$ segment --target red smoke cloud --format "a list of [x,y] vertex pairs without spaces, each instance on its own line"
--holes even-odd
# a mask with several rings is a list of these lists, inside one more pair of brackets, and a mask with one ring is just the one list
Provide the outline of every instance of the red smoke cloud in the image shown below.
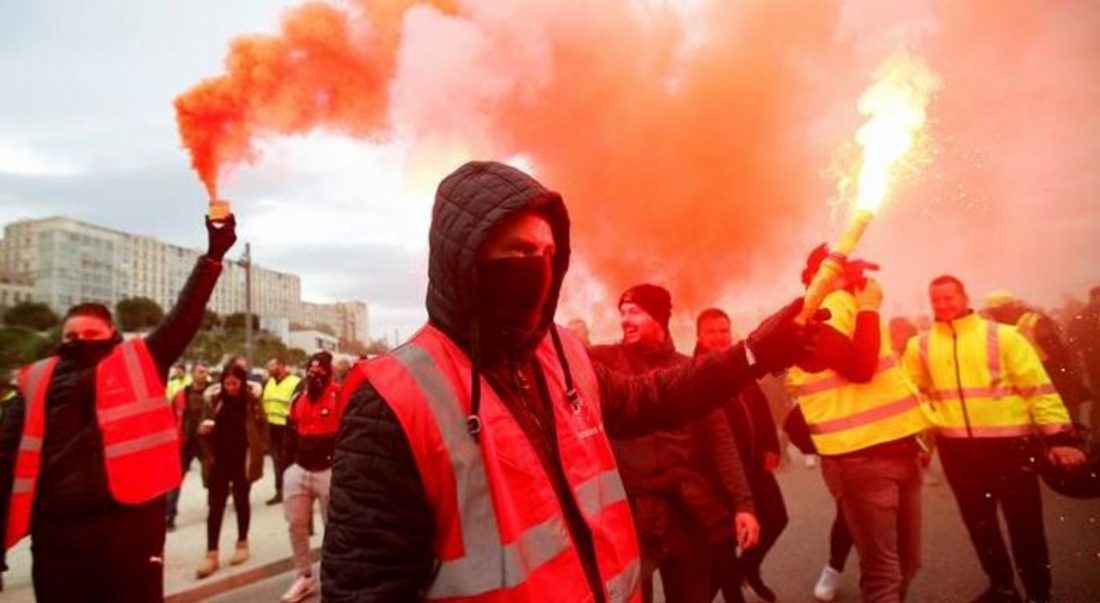
[[[888,291],[907,300],[918,298],[928,276],[939,272],[988,273],[989,256],[974,250],[1009,235],[1023,241],[1015,252],[1039,251],[1025,240],[1025,224],[1000,222],[1003,207],[1041,211],[1034,201],[1012,193],[1014,186],[1032,190],[1012,169],[1031,159],[1030,173],[1052,178],[1096,163],[1098,89],[1090,80],[1100,58],[1097,10],[1082,4],[1037,5],[1024,1],[999,3],[993,15],[959,3],[920,2],[876,3],[693,2],[682,13],[661,0],[388,2],[362,1],[339,5],[311,3],[285,14],[281,34],[237,39],[226,61],[226,74],[200,84],[176,100],[182,138],[213,198],[218,177],[231,167],[257,159],[253,144],[257,137],[324,129],[366,139],[409,141],[419,155],[456,150],[469,157],[527,157],[541,180],[563,193],[574,217],[577,254],[612,295],[625,286],[646,280],[668,285],[678,308],[696,310],[730,295],[733,285],[752,285],[757,293],[793,295],[804,251],[828,236],[827,200],[835,186],[825,170],[836,147],[851,140],[860,121],[854,105],[877,63],[900,45],[926,59],[944,82],[931,104],[929,134],[938,153],[872,228],[867,251],[886,261]],[[1100,218],[1086,197],[1098,190],[1097,177],[1077,175],[1044,203],[1043,215],[1088,216],[1094,231]],[[1004,275],[1030,284],[1042,278],[1005,271]],[[1076,267],[1063,283],[1089,278]],[[1038,127],[1013,138],[1022,123]]]

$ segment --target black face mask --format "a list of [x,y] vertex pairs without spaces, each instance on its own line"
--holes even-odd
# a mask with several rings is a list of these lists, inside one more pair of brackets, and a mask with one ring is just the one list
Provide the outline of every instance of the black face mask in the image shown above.
[[104,340],[79,340],[67,341],[60,344],[57,351],[58,356],[63,360],[73,363],[76,367],[85,368],[94,366],[108,355],[122,340],[121,335],[116,331],[112,337]]
[[535,256],[536,257],[501,258],[484,260],[479,263],[479,279],[480,321],[483,334],[502,340],[497,342],[512,348],[525,346],[540,327],[553,281],[552,256]]

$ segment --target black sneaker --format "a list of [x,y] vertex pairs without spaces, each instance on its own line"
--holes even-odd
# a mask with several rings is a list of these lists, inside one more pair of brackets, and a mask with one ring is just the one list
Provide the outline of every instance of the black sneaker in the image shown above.
[[776,596],[774,592],[764,584],[758,572],[751,572],[744,576],[744,583],[755,596],[763,601],[772,602],[776,602]]
[[1001,587],[991,586],[969,603],[1024,603],[1019,594],[1013,587]]

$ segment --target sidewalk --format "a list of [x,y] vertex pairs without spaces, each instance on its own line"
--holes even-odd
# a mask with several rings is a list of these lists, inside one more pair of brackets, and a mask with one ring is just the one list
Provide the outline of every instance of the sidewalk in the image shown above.
[[[267,506],[263,504],[274,492],[272,464],[268,458],[263,479],[253,484],[250,497],[252,515],[249,536],[251,560],[235,568],[228,565],[236,539],[236,520],[231,498],[223,523],[220,542],[221,567],[215,574],[201,581],[195,578],[195,570],[205,554],[206,544],[206,490],[202,487],[198,463],[194,463],[190,472],[186,475],[180,498],[176,531],[167,534],[164,575],[166,600],[179,603],[202,600],[240,586],[275,576],[292,569],[290,547],[282,505]],[[4,603],[34,602],[31,574],[30,538],[26,538],[8,553],[9,571],[4,574],[4,589],[0,596]],[[310,541],[317,559],[323,536],[323,526],[319,511],[315,511],[315,535]]]

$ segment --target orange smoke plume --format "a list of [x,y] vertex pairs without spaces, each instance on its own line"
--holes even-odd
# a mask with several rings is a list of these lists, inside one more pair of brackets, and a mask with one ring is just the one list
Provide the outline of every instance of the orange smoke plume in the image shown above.
[[[413,1],[380,3],[364,2],[355,10],[345,10],[314,1],[284,15],[280,35],[257,35],[235,39],[225,61],[226,74],[205,80],[177,98],[175,104],[181,139],[191,155],[192,164],[213,200],[217,198],[218,181],[223,171],[243,162],[252,162],[258,158],[254,143],[258,136],[304,134],[320,127],[358,137],[369,137],[386,125],[387,86],[394,73],[394,55],[398,45],[401,14]],[[450,11],[450,2],[437,2],[437,7]]]
[[[697,309],[750,282],[756,296],[791,295],[799,288],[795,267],[828,226],[823,207],[835,187],[824,171],[836,146],[858,128],[860,117],[853,107],[877,65],[904,41],[943,78],[943,97],[929,116],[928,130],[939,145],[936,163],[884,216],[868,242],[875,256],[890,262],[913,300],[930,274],[988,261],[989,254],[944,244],[944,225],[958,225],[959,240],[976,248],[974,196],[990,199],[982,227],[995,226],[993,203],[1035,204],[1023,192],[1020,165],[1044,167],[1043,180],[1074,186],[1063,206],[1044,200],[1044,211],[1071,218],[1095,180],[1057,179],[1064,165],[1086,166],[1096,157],[1093,138],[1076,133],[1079,124],[1094,123],[1094,94],[1075,94],[1095,69],[1098,11],[1061,5],[1057,9],[1018,0],[988,11],[957,3],[911,3],[623,0],[456,0],[449,2],[397,0],[308,3],[285,14],[279,34],[243,37],[232,44],[223,75],[201,83],[175,101],[182,139],[213,199],[222,174],[257,157],[257,139],[321,130],[375,141],[399,140],[434,169],[440,157],[527,159],[540,180],[563,193],[573,216],[577,254],[589,274],[611,294],[642,280],[667,285],[678,309]],[[1072,164],[1032,153],[1049,131],[1060,135]],[[1030,145],[1016,144],[1014,131],[1023,123],[1042,125],[1023,132]],[[1058,110],[1038,105],[1047,98],[1060,99]],[[967,153],[983,150],[980,170]]]

